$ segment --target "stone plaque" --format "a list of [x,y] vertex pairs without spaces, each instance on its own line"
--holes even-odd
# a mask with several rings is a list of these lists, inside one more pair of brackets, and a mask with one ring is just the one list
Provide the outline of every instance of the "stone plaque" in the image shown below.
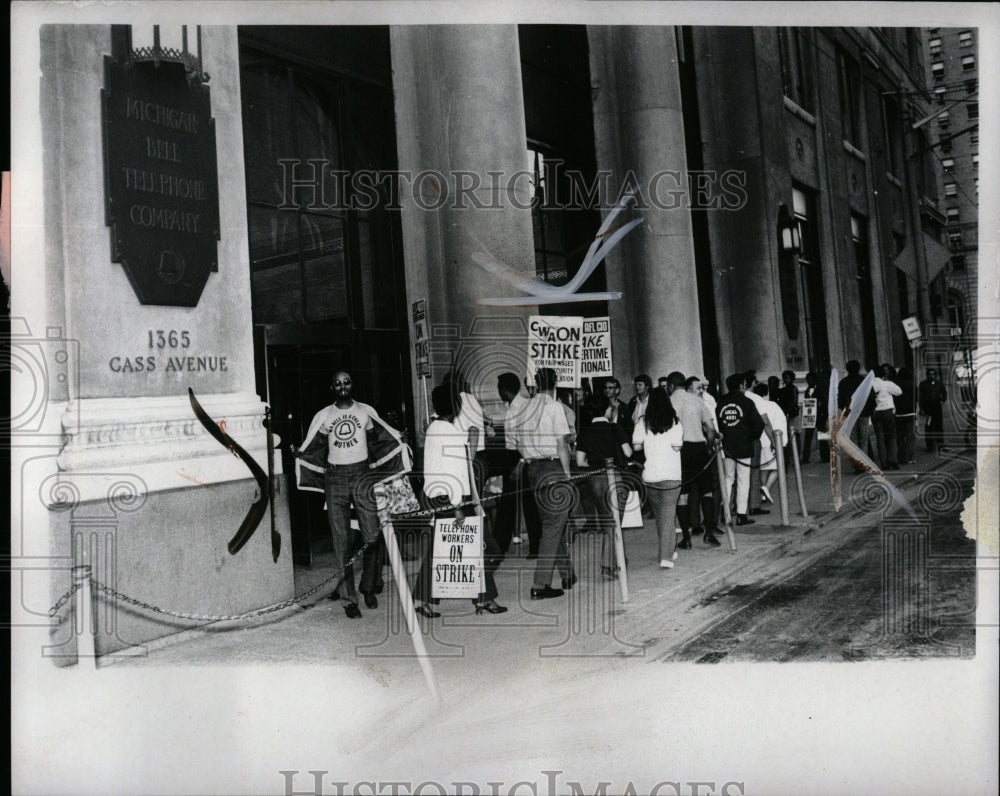
[[107,57],[105,87],[102,91],[105,168],[106,223],[111,227],[111,260],[122,265],[141,304],[196,307],[211,272],[217,270],[217,242],[219,238],[218,180],[215,133],[208,87],[190,79],[182,63],[123,62]]

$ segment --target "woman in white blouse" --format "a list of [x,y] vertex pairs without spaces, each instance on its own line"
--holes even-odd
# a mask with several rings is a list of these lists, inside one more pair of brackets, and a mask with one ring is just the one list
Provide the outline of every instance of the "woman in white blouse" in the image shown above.
[[654,514],[659,541],[660,568],[671,569],[677,557],[675,531],[676,522],[675,517],[682,479],[680,451],[683,444],[683,433],[681,424],[665,391],[661,389],[651,390],[644,417],[639,419],[633,432],[633,447],[644,450],[645,458],[643,476],[648,502]]

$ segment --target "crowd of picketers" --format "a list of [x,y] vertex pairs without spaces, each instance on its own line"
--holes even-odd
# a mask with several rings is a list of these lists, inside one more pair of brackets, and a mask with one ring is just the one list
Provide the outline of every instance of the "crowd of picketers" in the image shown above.
[[[813,441],[818,443],[820,461],[829,461],[828,408],[829,385],[810,372],[801,393],[790,370],[761,382],[753,370],[729,375],[723,393],[702,377],[673,372],[654,383],[646,373],[633,378],[634,396],[623,402],[619,380],[611,377],[595,382],[593,391],[559,390],[554,369],[538,368],[529,389],[514,372],[500,373],[496,390],[505,407],[502,424],[488,417],[461,373],[450,373],[431,393],[432,414],[424,430],[424,444],[412,484],[430,521],[410,523],[418,532],[421,563],[413,588],[416,611],[433,619],[431,532],[433,519],[469,517],[485,497],[483,590],[474,602],[477,613],[502,614],[494,574],[515,540],[527,535],[527,559],[536,561],[530,599],[558,598],[578,582],[566,545],[570,534],[588,527],[605,532],[600,567],[605,579],[620,577],[610,533],[615,528],[614,511],[624,512],[624,494],[640,484],[644,509],[656,520],[659,568],[669,570],[697,536],[708,546],[720,547],[720,527],[731,508],[737,525],[751,525],[767,514],[778,472],[778,445],[787,461],[796,451],[791,436],[801,430],[801,463],[809,464]],[[340,371],[332,378],[336,401],[316,415],[309,433],[321,467],[336,558],[348,563],[351,551],[348,511],[352,501],[358,510],[361,536],[370,543],[379,537],[374,510],[362,511],[356,491],[369,462],[365,431],[381,420],[373,408],[353,399],[350,374]],[[886,471],[913,462],[917,408],[926,419],[925,438],[929,449],[940,443],[946,392],[935,369],[915,388],[911,369],[880,365],[851,438]],[[838,411],[847,411],[864,378],[858,361],[850,361],[837,390]],[[367,608],[377,608],[381,563],[366,550],[361,589]],[[344,582],[346,615],[361,616],[349,566]],[[801,424],[802,409],[811,401],[809,416],[812,422]]]

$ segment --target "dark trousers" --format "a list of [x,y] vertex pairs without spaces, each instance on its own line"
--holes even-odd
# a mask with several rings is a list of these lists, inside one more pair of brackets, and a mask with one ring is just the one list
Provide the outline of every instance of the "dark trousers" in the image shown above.
[[678,517],[681,521],[684,530],[703,525],[710,530],[716,526],[713,474],[717,468],[709,450],[707,442],[693,442],[685,441],[681,450],[682,484],[681,495],[687,495],[687,512],[678,511]]
[[529,552],[537,555],[541,532],[541,525],[536,503],[526,475],[526,467],[522,466],[519,476],[515,476],[517,465],[521,460],[520,454],[515,451],[494,452],[494,460],[503,478],[503,493],[498,503],[494,533],[494,537],[502,553],[506,554],[509,549],[512,537],[520,532],[518,525],[518,515],[519,503],[529,539]]
[[[809,463],[811,452],[812,443],[817,434],[816,429],[812,428],[803,429],[801,459],[801,463],[805,464]],[[829,462],[830,450],[830,445],[828,440],[817,440],[820,462]]]
[[872,420],[879,462],[879,466],[883,468],[897,465],[896,427],[893,409],[885,409],[874,412]]
[[896,414],[895,420],[898,460],[899,464],[905,464],[914,460],[915,446],[915,414],[903,415]]
[[943,404],[926,409],[927,421],[925,425],[925,443],[928,451],[933,451],[942,444],[943,438]]
[[534,578],[534,587],[539,588],[551,585],[554,568],[558,568],[564,581],[569,580],[573,573],[566,543],[566,527],[571,507],[576,504],[575,489],[572,483],[561,483],[566,477],[559,460],[540,460],[529,464],[529,481],[535,494],[542,525],[542,534],[539,546],[537,563]]
[[355,543],[356,532],[350,526],[350,505],[354,504],[363,541],[376,541],[364,554],[364,566],[360,586],[362,593],[373,592],[381,575],[381,557],[377,542],[380,530],[373,497],[358,494],[358,490],[364,487],[365,482],[363,478],[369,470],[367,460],[355,464],[345,465],[329,465],[325,474],[324,485],[328,518],[331,530],[335,565],[345,567],[344,575],[341,585],[346,602],[358,602],[353,567],[346,565],[358,547]]

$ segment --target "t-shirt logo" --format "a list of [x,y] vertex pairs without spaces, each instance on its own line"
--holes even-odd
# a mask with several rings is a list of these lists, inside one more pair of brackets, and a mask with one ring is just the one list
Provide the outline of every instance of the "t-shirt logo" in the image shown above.
[[347,448],[352,447],[358,444],[359,440],[357,432],[360,428],[360,423],[357,418],[352,415],[347,415],[338,420],[334,426],[331,433],[333,445],[339,448]]
[[720,418],[723,424],[728,427],[733,427],[739,424],[743,417],[743,409],[737,404],[726,404],[720,411]]

